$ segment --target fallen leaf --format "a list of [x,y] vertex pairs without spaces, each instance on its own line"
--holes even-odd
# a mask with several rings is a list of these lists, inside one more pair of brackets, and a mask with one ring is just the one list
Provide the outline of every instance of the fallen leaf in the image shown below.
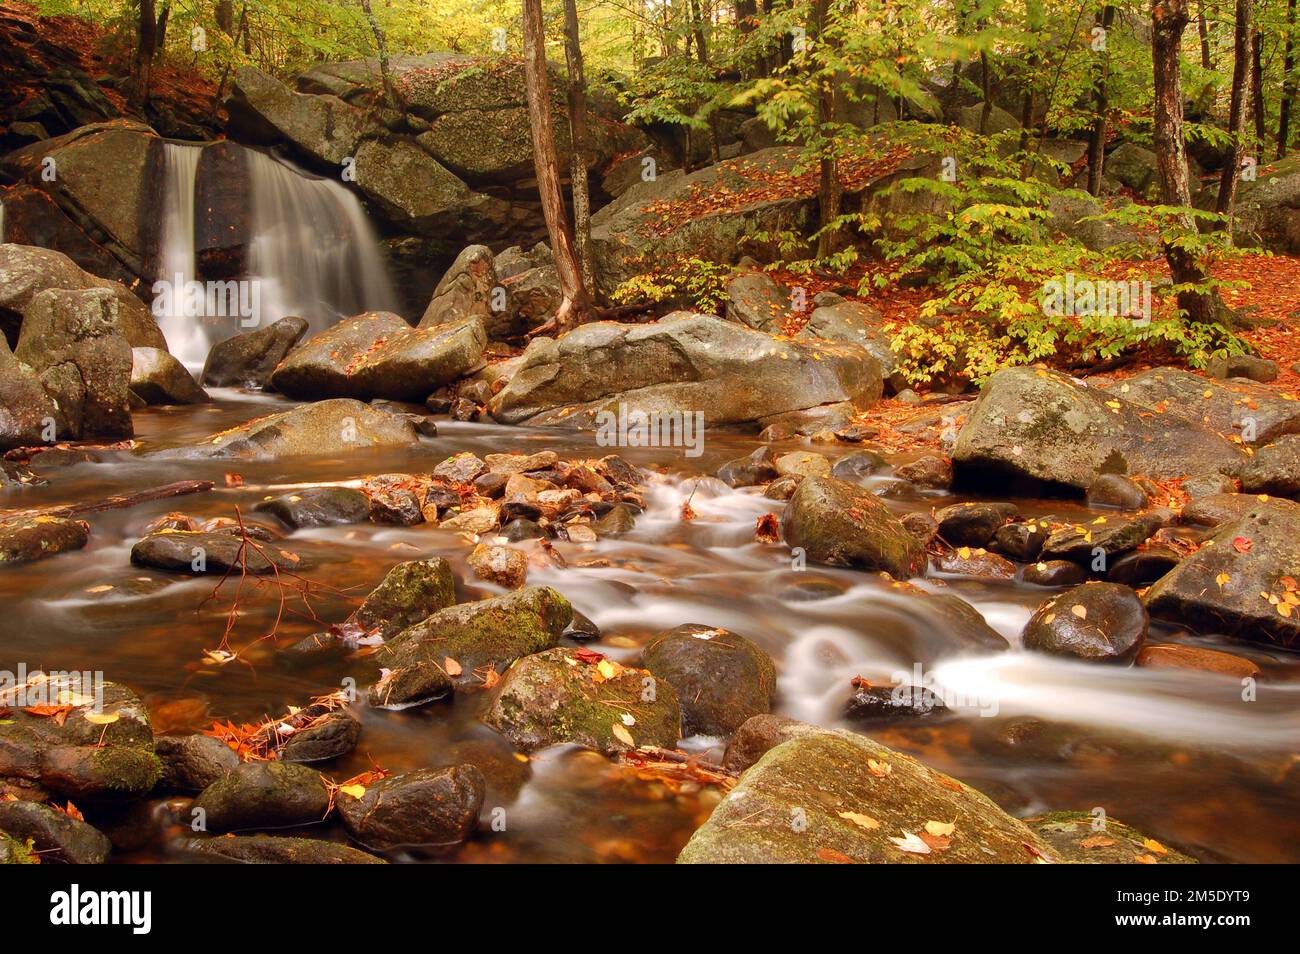
[[868,759],[868,768],[872,775],[878,777],[884,777],[889,776],[892,772],[892,766],[887,762]]
[[1244,537],[1239,536],[1233,539],[1232,545],[1234,549],[1243,554],[1249,552],[1253,546],[1253,542],[1249,539]]
[[445,657],[444,662],[444,668],[448,676],[453,677],[461,676],[463,669],[457,660],[450,657]]
[[613,735],[620,741],[630,747],[635,747],[635,742],[633,737],[627,729],[620,723],[612,723],[612,729]]
[[92,712],[85,714],[84,718],[88,722],[95,725],[108,725],[114,723],[120,719],[119,713],[96,713]]
[[1084,839],[1079,842],[1079,847],[1086,849],[1104,848],[1113,846],[1117,843],[1112,839],[1102,834],[1096,834]]
[[903,830],[903,837],[890,837],[889,839],[899,850],[909,853],[921,855],[930,854],[932,849],[927,843],[916,835]]
[[1078,618],[1082,620],[1087,618],[1087,611],[1086,607],[1080,604],[1077,604],[1071,607],[1071,613]]
[[948,836],[952,835],[955,829],[955,823],[947,823],[931,820],[926,822],[925,829],[929,834],[936,836]]
[[341,794],[346,794],[355,799],[361,799],[365,794],[366,790],[365,786],[358,784],[340,786],[338,790]]
[[837,814],[843,818],[865,829],[872,830],[877,829],[881,826],[878,821],[864,814],[850,811],[842,811]]

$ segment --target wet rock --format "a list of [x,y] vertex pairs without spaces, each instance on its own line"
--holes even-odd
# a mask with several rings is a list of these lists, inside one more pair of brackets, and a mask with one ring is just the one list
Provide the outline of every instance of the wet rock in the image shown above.
[[498,545],[478,544],[468,558],[468,563],[477,578],[510,589],[517,589],[523,586],[527,579],[528,560],[525,552],[512,548]]
[[281,761],[293,763],[315,763],[340,757],[354,750],[361,735],[361,722],[348,712],[339,709],[328,712],[305,727],[293,732],[280,750],[279,757]]
[[486,463],[471,453],[463,452],[441,462],[435,466],[432,473],[436,477],[442,477],[454,483],[467,483],[473,481],[488,470]]
[[1008,641],[989,625],[979,611],[960,597],[950,592],[932,592],[903,581],[892,581],[887,591],[902,617],[910,623],[903,637],[909,657],[928,665],[954,652],[975,653],[1001,652],[1009,648]]
[[307,320],[294,316],[289,316],[280,319],[264,328],[236,335],[214,345],[208,354],[201,377],[202,383],[210,387],[237,387],[259,389],[267,387],[272,373],[307,332],[309,327]]
[[482,245],[469,245],[459,254],[437,285],[419,323],[422,328],[435,327],[461,321],[467,318],[476,317],[482,320],[488,328],[489,337],[494,337],[492,323],[492,290],[498,283],[493,254],[490,249]]
[[1147,635],[1148,617],[1142,602],[1130,588],[1115,583],[1084,583],[1055,597],[1036,610],[1021,633],[1025,648],[1091,661],[1131,663],[1141,649]]
[[1269,445],[1259,448],[1242,469],[1240,475],[1242,489],[1245,493],[1278,495],[1290,498],[1300,493],[1300,435],[1290,434],[1281,437]]
[[370,510],[370,500],[362,491],[354,488],[325,486],[306,488],[260,502],[253,507],[254,511],[270,513],[290,527],[297,529],[314,527],[343,525],[363,522],[368,518]]
[[1220,493],[1192,500],[1183,509],[1180,515],[1181,522],[1196,527],[1215,528],[1238,519],[1255,510],[1270,509],[1300,514],[1300,505],[1285,499],[1252,494]]
[[21,363],[14,357],[4,336],[0,334],[0,450],[45,443],[55,438],[56,407],[31,368]]
[[399,848],[449,846],[463,841],[474,832],[485,793],[485,781],[478,767],[466,764],[443,769],[414,771],[382,779],[367,786],[363,795],[357,799],[344,792],[336,798],[336,807],[343,824],[354,839],[372,850],[387,851]]
[[1014,476],[1085,490],[1101,473],[1138,473],[1159,479],[1215,472],[1230,472],[1241,466],[1242,453],[1222,437],[1203,426],[1168,415],[1154,415],[1113,395],[1078,383],[1063,374],[1029,368],[1013,368],[997,372],[984,387],[957,438],[952,458],[958,471],[973,478],[998,479]]
[[398,707],[427,701],[447,693],[456,684],[467,686],[484,684],[488,668],[497,669],[523,656],[555,646],[572,619],[572,608],[565,598],[549,587],[528,587],[501,597],[448,607],[409,627],[385,643],[374,659],[387,672],[370,690],[371,705]]
[[563,634],[565,638],[583,642],[600,638],[602,634],[600,629],[595,622],[583,614],[575,610],[570,624]]
[[110,839],[88,824],[56,809],[30,801],[0,801],[0,830],[22,842],[31,841],[33,850],[40,854],[41,863],[87,864],[103,864],[112,848]]
[[1043,586],[1071,586],[1084,582],[1087,578],[1087,571],[1077,563],[1064,560],[1037,561],[1025,567],[1022,573],[1022,581],[1028,584]]
[[1148,504],[1148,496],[1141,486],[1131,479],[1119,474],[1101,474],[1087,487],[1086,496],[1089,506],[1115,507],[1124,510],[1139,510]]
[[484,534],[494,531],[497,527],[501,517],[501,512],[496,506],[483,506],[459,513],[442,519],[439,525],[441,529],[459,533]]
[[613,507],[593,524],[593,528],[599,537],[616,536],[628,533],[635,529],[635,519],[630,509],[622,504]]
[[251,762],[242,764],[203,790],[192,806],[204,812],[206,830],[215,833],[254,828],[275,828],[312,824],[323,820],[329,808],[328,794],[318,773],[302,765],[280,762]]
[[1112,516],[1101,518],[1080,526],[1069,526],[1053,531],[1046,540],[1040,555],[1043,560],[1069,560],[1091,566],[1102,554],[1107,565],[1118,555],[1135,549],[1151,537],[1161,526],[1160,515],[1152,510],[1129,517]]
[[864,478],[877,472],[886,466],[886,460],[880,455],[872,451],[863,450],[850,453],[836,460],[831,471],[831,475],[838,479],[854,482],[859,482]]
[[[130,690],[113,682],[102,684],[103,696],[102,716],[118,716],[106,725],[86,719],[97,714],[91,704],[74,706],[61,725],[56,719],[33,715],[16,706],[0,725],[0,776],[30,780],[59,795],[81,802],[115,802],[142,796],[151,791],[162,773],[154,748],[153,735],[144,706]],[[78,696],[86,693],[74,681],[68,688]],[[50,700],[57,698],[58,684]]]
[[1182,557],[1178,551],[1168,546],[1156,544],[1121,556],[1108,566],[1106,577],[1109,582],[1119,583],[1134,588],[1142,588],[1150,585],[1174,568],[1180,561]]
[[390,474],[372,478],[363,483],[362,490],[369,499],[369,516],[372,522],[402,526],[410,526],[425,522],[423,503],[426,487],[417,479],[405,474]]
[[995,531],[990,546],[994,550],[1020,562],[1036,561],[1049,534],[1046,524],[1041,522],[1019,522],[1006,524]]
[[1182,669],[1217,674],[1239,679],[1258,679],[1262,673],[1259,667],[1249,659],[1221,651],[1177,644],[1169,643],[1154,645],[1145,645],[1136,657],[1136,665],[1140,667]]
[[129,383],[131,391],[150,405],[171,405],[198,404],[210,401],[209,397],[180,362],[166,351],[154,348],[132,348],[132,364]]
[[948,459],[927,455],[895,468],[895,475],[901,479],[909,481],[919,487],[929,489],[946,489],[953,484],[953,463]]
[[931,514],[920,512],[909,512],[900,517],[901,524],[922,542],[927,549],[938,533],[938,523]]
[[779,478],[768,485],[764,492],[764,497],[774,500],[789,500],[793,497],[802,481],[799,477],[789,476]]
[[504,492],[508,479],[507,475],[498,473],[489,472],[474,479],[474,487],[477,494],[482,497],[497,498],[501,497]]
[[1229,379],[1242,378],[1261,383],[1271,382],[1278,377],[1278,365],[1276,361],[1255,355],[1237,355],[1211,358],[1206,367],[1206,373],[1211,377],[1219,379]]
[[[1029,863],[1051,854],[1046,843],[980,793],[862,736],[826,731],[803,734],[768,751],[745,775],[692,837],[678,857],[678,863],[831,863],[847,861],[862,863]],[[933,836],[924,827],[932,819],[954,824],[952,835]],[[791,817],[800,817],[806,824],[790,825]],[[914,851],[901,851],[900,841]]]
[[932,561],[936,570],[941,573],[988,579],[1014,579],[1016,575],[1016,568],[1011,562],[999,555],[980,548],[961,547],[955,550],[945,551],[936,555]]
[[765,271],[742,270],[727,281],[724,318],[769,333],[779,333],[783,321],[789,313],[791,305],[789,293],[772,279]]
[[131,562],[137,565],[175,572],[223,575],[229,571],[242,569],[255,574],[271,573],[278,569],[293,569],[301,562],[295,555],[273,543],[246,546],[237,535],[225,532],[181,531],[169,529],[150,534],[132,546]]
[[849,721],[861,724],[882,725],[907,722],[943,713],[946,708],[942,701],[933,693],[923,688],[909,685],[875,686],[863,683],[854,685],[853,693],[844,705],[844,717]]
[[516,542],[542,538],[546,536],[545,531],[534,521],[522,517],[511,520],[500,529],[500,535],[510,542]]
[[0,567],[32,562],[72,550],[78,550],[85,546],[89,538],[89,524],[81,520],[41,515],[32,517],[16,517],[0,521]]
[[772,714],[759,714],[745,721],[730,739],[725,750],[722,765],[729,772],[739,775],[758,761],[766,752],[791,739],[804,735],[825,732],[823,728],[788,717]]
[[717,478],[731,487],[739,487],[760,485],[776,478],[778,474],[772,458],[770,448],[764,446],[756,449],[752,454],[726,462],[718,469]]
[[160,786],[163,791],[184,794],[195,794],[222,778],[240,764],[239,756],[224,742],[211,736],[200,734],[158,736],[153,742],[162,767]]
[[418,443],[418,437],[410,422],[401,416],[350,399],[334,399],[303,405],[282,413],[272,415],[215,435],[187,453],[192,456],[260,460],[311,455],[341,454],[369,448],[399,448]]
[[203,838],[195,837],[181,839],[172,848],[180,854],[191,856],[195,859],[215,863],[246,864],[299,864],[322,865],[349,864],[385,864],[384,860],[360,850],[333,842],[308,838],[260,835]]
[[687,624],[657,635],[645,648],[642,661],[646,669],[672,686],[681,703],[683,733],[728,736],[750,717],[770,711],[776,687],[775,667],[769,655],[748,639],[728,630],[695,624]]
[[232,94],[228,105],[231,127],[241,137],[240,141],[269,141],[275,138],[287,140],[320,164],[337,167],[348,157],[355,157],[357,143],[370,124],[366,113],[333,96],[297,94],[271,76],[252,66],[241,66],[234,72]]
[[782,523],[786,542],[792,547],[801,547],[810,562],[869,570],[883,570],[898,578],[906,578],[922,571],[925,564],[924,549],[916,537],[894,518],[876,496],[849,483],[828,477],[814,477],[803,481],[787,506]]
[[507,475],[524,474],[539,471],[549,470],[555,467],[559,458],[554,451],[543,451],[532,454],[490,454],[485,456],[485,461],[490,471]]
[[1019,514],[1015,504],[967,502],[943,508],[935,514],[941,537],[954,547],[982,547],[990,542],[998,528]]
[[270,381],[273,387],[291,397],[313,399],[344,397],[423,401],[429,394],[475,367],[481,360],[487,338],[480,320],[473,318],[434,327],[411,328],[399,315],[374,311],[339,322],[295,348],[275,370]]
[[1248,445],[1268,443],[1285,434],[1300,432],[1300,407],[1273,388],[1241,380],[1221,382],[1184,370],[1172,368],[1157,368],[1109,386],[1106,390],[1124,400],[1156,412],[1158,416],[1168,416],[1203,425],[1220,434],[1239,437]]
[[643,670],[619,666],[590,651],[558,648],[524,657],[506,672],[489,697],[484,721],[526,753],[555,744],[572,742],[610,755],[644,745],[674,747],[681,736],[681,715],[678,699],[671,685]]
[[820,454],[800,452],[792,452],[779,457],[775,462],[775,467],[779,476],[793,476],[801,478],[830,476],[831,468],[830,462]]
[[1191,498],[1196,499],[1214,495],[1235,493],[1238,485],[1235,479],[1219,474],[1188,477],[1181,485],[1181,489]]
[[1285,502],[1258,505],[1236,520],[1224,524],[1198,551],[1184,558],[1175,568],[1155,583],[1145,595],[1147,608],[1154,617],[1252,641],[1294,645],[1300,636],[1300,595],[1291,590],[1300,578],[1300,508]]
[[1108,816],[1100,829],[1096,828],[1094,815],[1084,812],[1054,812],[1027,819],[1025,823],[1036,835],[1049,845],[1058,861],[1069,864],[1196,864],[1195,860],[1150,839],[1140,832]]

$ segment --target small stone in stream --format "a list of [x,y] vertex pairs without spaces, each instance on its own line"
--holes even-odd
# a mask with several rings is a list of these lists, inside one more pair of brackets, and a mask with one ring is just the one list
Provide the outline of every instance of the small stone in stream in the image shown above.
[[474,478],[475,492],[481,496],[491,498],[498,498],[502,496],[509,479],[507,474],[491,471]]
[[261,574],[299,567],[300,558],[272,542],[246,546],[237,535],[223,532],[195,532],[164,530],[147,536],[135,544],[131,551],[131,563],[171,572],[223,575],[229,571],[245,569],[248,573]]
[[1256,382],[1267,383],[1275,380],[1278,375],[1278,365],[1276,361],[1253,355],[1242,355],[1238,356],[1211,358],[1206,367],[1206,373],[1211,377],[1217,379],[1245,378]]
[[496,529],[499,521],[500,513],[499,509],[494,506],[483,506],[446,517],[441,520],[439,527],[448,531],[476,534],[484,534]]
[[207,831],[217,833],[250,828],[273,828],[312,824],[323,820],[329,808],[329,797],[319,774],[303,765],[280,762],[252,762],[242,764],[203,790],[192,806],[203,811]]
[[777,477],[778,473],[768,446],[764,445],[758,448],[748,456],[734,459],[723,464],[717,472],[717,478],[730,487],[754,486],[765,483]]
[[369,499],[369,515],[372,522],[402,526],[410,526],[425,522],[422,501],[424,490],[414,478],[404,474],[390,474],[372,478],[366,481],[362,489]]
[[563,479],[568,486],[585,494],[595,493],[604,497],[615,495],[615,489],[613,484],[591,467],[584,465],[578,465],[570,469]]
[[501,529],[500,533],[507,541],[516,542],[546,537],[545,531],[535,521],[524,518],[516,518],[507,523]]
[[886,466],[886,461],[881,455],[872,451],[862,450],[852,452],[838,459],[834,464],[831,472],[833,477],[851,482],[858,482],[882,469]]
[[1036,611],[1023,628],[1022,641],[1025,648],[1092,661],[1131,663],[1145,643],[1148,627],[1148,614],[1137,595],[1128,587],[1112,583],[1091,582],[1077,586],[1048,601]]
[[683,733],[727,737],[751,716],[769,712],[776,689],[776,671],[770,656],[751,641],[729,630],[696,624],[686,624],[655,636],[644,650],[643,664],[648,671],[671,684],[681,702]]
[[953,481],[953,467],[949,459],[932,456],[925,456],[895,468],[895,475],[900,478],[909,481],[919,487],[930,489],[945,489],[951,486]]
[[184,794],[197,793],[221,778],[240,764],[239,756],[222,740],[203,734],[164,735],[154,738],[155,750],[162,764],[160,787],[163,791]]
[[503,493],[503,503],[508,504],[538,504],[539,496],[544,491],[558,489],[549,481],[535,479],[521,474],[511,474],[508,480]]
[[595,522],[594,527],[595,532],[601,537],[622,535],[635,529],[635,520],[629,508],[620,504],[613,507]]
[[552,451],[544,451],[531,454],[487,454],[484,460],[491,471],[508,475],[526,473],[551,469],[558,463],[558,455]]
[[629,486],[636,486],[643,482],[644,478],[641,469],[617,455],[607,455],[599,461],[606,476],[611,480],[617,483]]
[[820,727],[788,717],[772,714],[760,714],[752,717],[742,724],[729,741],[725,749],[722,765],[729,772],[739,775],[758,761],[768,751],[783,743],[799,736],[828,731]]
[[469,555],[467,562],[477,578],[510,589],[517,589],[523,586],[527,579],[528,561],[527,556],[519,550],[504,546],[485,544],[478,544]]
[[901,524],[927,547],[938,533],[938,522],[930,514],[918,511],[904,513],[900,518]]
[[946,542],[955,547],[982,547],[989,543],[997,529],[1015,517],[1019,511],[1013,503],[998,503],[965,502],[940,509],[935,516],[939,526],[939,534]]
[[363,491],[352,488],[327,486],[306,488],[260,502],[253,507],[253,511],[270,513],[293,529],[342,525],[364,522],[369,517],[370,499]]
[[17,517],[0,521],[0,566],[8,566],[31,562],[69,551],[83,548],[88,541],[90,529],[87,521],[43,515],[31,517]]
[[39,853],[42,863],[87,864],[103,864],[112,848],[110,840],[102,833],[85,822],[48,806],[28,801],[0,801],[0,830],[24,843],[30,838],[34,852]]
[[485,792],[485,779],[475,765],[460,765],[448,768],[419,770],[382,779],[368,785],[359,799],[343,791],[336,798],[335,805],[346,829],[357,842],[373,850],[384,851],[405,848],[452,846],[465,840],[475,831]]
[[1044,545],[1040,555],[1043,560],[1067,559],[1103,572],[1108,563],[1120,554],[1136,549],[1161,527],[1161,515],[1154,511],[1148,511],[1129,516],[1108,516],[1077,526],[1064,527],[1051,533]]
[[829,477],[814,477],[803,481],[787,506],[782,522],[785,540],[792,547],[803,548],[808,562],[869,570],[884,570],[900,580],[924,571],[926,563],[925,551],[919,540],[894,518],[876,496],[852,484]]
[[839,440],[850,443],[860,443],[876,437],[879,433],[879,428],[860,424],[854,424],[834,430],[834,434]]
[[1016,568],[1011,562],[999,555],[980,548],[961,547],[957,549],[943,552],[934,556],[932,562],[937,572],[986,579],[1014,579],[1016,575]]
[[1036,561],[1049,535],[1046,525],[1040,522],[1031,522],[1008,523],[995,531],[990,548],[1020,562]]
[[1122,555],[1109,565],[1106,574],[1106,579],[1111,582],[1119,583],[1136,589],[1151,585],[1179,564],[1182,557],[1178,551],[1168,546],[1157,544]]
[[[1085,812],[1054,812],[1026,819],[1025,824],[1040,838],[1049,845],[1058,861],[1068,864],[1196,864],[1195,859],[1155,842],[1142,833],[1109,816],[1105,818],[1103,831],[1095,828],[1096,816]],[[1160,846],[1154,850],[1152,844]]]
[[1180,486],[1184,493],[1194,499],[1235,492],[1237,488],[1237,483],[1235,479],[1221,474],[1213,474],[1190,477],[1184,480]]
[[582,544],[588,544],[596,542],[599,537],[590,524],[576,521],[563,525],[563,532],[570,542]]
[[1288,497],[1300,494],[1300,435],[1286,435],[1266,446],[1257,448],[1254,454],[1243,467],[1239,474],[1243,492],[1254,494],[1267,494]]
[[1205,672],[1229,676],[1238,679],[1258,679],[1261,674],[1260,668],[1251,660],[1226,652],[1177,644],[1147,644],[1139,653],[1136,660],[1137,667],[1170,668]]
[[425,402],[426,407],[432,414],[448,414],[452,405],[452,400],[451,396],[443,392],[436,392],[433,394],[429,395]]
[[574,743],[611,755],[644,746],[675,747],[681,735],[681,714],[677,696],[670,683],[644,670],[626,667],[586,650],[556,648],[522,658],[504,674],[490,695],[483,720],[526,753],[556,744]]
[[820,454],[803,452],[793,452],[780,456],[775,462],[775,467],[779,476],[794,476],[802,478],[825,476],[831,474],[831,465],[827,458]]
[[181,405],[206,403],[211,399],[180,362],[168,352],[159,348],[137,347],[132,349],[132,364],[130,382],[131,391],[150,405]]
[[1022,582],[1033,585],[1046,586],[1071,586],[1084,582],[1087,577],[1087,571],[1077,563],[1064,560],[1051,560],[1032,563],[1026,566],[1021,574]]
[[207,357],[201,377],[204,384],[214,387],[264,388],[275,368],[306,333],[310,325],[304,318],[289,316],[280,319],[267,327],[235,336],[213,345]]
[[780,500],[788,500],[792,498],[802,481],[796,477],[789,476],[778,478],[770,483],[765,490],[764,495],[767,499]]
[[313,763],[340,757],[354,750],[360,737],[362,723],[348,712],[340,709],[328,712],[307,726],[299,729],[290,735],[280,750],[279,757],[281,761],[293,763]]
[[1140,485],[1130,478],[1120,474],[1102,474],[1091,482],[1086,491],[1086,499],[1090,506],[1114,507],[1124,510],[1139,510],[1147,505],[1148,501],[1147,495]]
[[447,459],[435,466],[432,472],[432,476],[445,478],[456,484],[469,483],[488,470],[486,463],[472,453],[464,452]]
[[436,422],[431,415],[408,414],[407,417],[418,434],[430,438],[438,436],[438,428]]
[[384,860],[366,852],[334,842],[309,838],[261,835],[205,837],[190,837],[181,839],[172,845],[172,850],[181,855],[218,863],[245,864],[299,864],[322,865],[355,864],[386,864]]
[[877,725],[909,721],[946,712],[945,704],[930,690],[913,685],[880,686],[858,684],[844,706],[844,717],[851,722]]
[[461,422],[470,422],[478,420],[482,414],[482,407],[473,401],[462,397],[456,397],[451,404],[449,415],[453,420]]
[[582,642],[601,638],[601,630],[594,621],[574,609],[572,620],[569,626],[562,635],[567,638]]

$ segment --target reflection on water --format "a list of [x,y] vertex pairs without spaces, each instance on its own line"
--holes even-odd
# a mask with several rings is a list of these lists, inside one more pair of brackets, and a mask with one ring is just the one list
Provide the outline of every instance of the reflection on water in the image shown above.
[[[1294,861],[1300,841],[1294,807],[1300,768],[1291,766],[1300,728],[1296,655],[1204,639],[1254,659],[1264,672],[1257,703],[1243,704],[1233,679],[1175,671],[1090,666],[1017,651],[978,658],[955,651],[940,622],[871,575],[816,567],[794,570],[785,547],[754,542],[755,521],[783,504],[697,476],[753,448],[752,437],[710,433],[703,457],[688,460],[667,449],[627,451],[625,456],[662,473],[632,534],[590,545],[556,544],[570,564],[563,569],[535,555],[529,581],[558,588],[605,633],[596,648],[629,662],[658,630],[689,622],[734,628],[770,652],[779,666],[779,713],[837,726],[852,676],[883,682],[920,660],[936,686],[972,699],[995,699],[996,716],[967,710],[957,717],[877,733],[877,737],[981,788],[1013,813],[1097,807],[1205,860]],[[130,566],[129,549],[153,519],[174,508],[200,517],[248,515],[256,501],[297,485],[353,481],[369,473],[426,471],[453,452],[554,449],[564,456],[601,456],[589,435],[450,423],[413,450],[251,464],[150,459],[143,451],[189,442],[287,404],[279,399],[218,391],[213,406],[146,410],[136,417],[140,449],[49,471],[50,486],[19,491],[5,500],[11,508],[49,506],[185,479],[210,478],[219,485],[212,493],[91,515],[92,540],[85,550],[0,574],[4,668],[96,669],[142,693],[162,728],[220,720],[255,721],[337,687],[365,667],[341,660],[288,669],[265,640],[244,653],[252,665],[204,666],[201,655],[219,642],[229,603],[210,600],[213,578],[188,579]],[[379,764],[393,772],[473,760],[490,780],[483,833],[444,860],[669,861],[718,800],[714,791],[675,791],[589,753],[559,748],[525,760],[475,719],[481,698],[471,695],[403,713],[360,710],[364,728],[360,748],[329,771],[341,779]],[[365,525],[296,532],[291,543],[311,578],[359,597],[399,560],[441,555],[453,563],[465,599],[494,593],[466,573],[467,542],[446,530]],[[1045,589],[958,579],[923,584],[963,595],[1012,643]],[[233,644],[251,643],[271,625],[277,602],[267,592],[243,605]],[[321,620],[340,620],[351,608],[345,596],[325,594],[312,603]],[[310,619],[291,615],[281,627],[283,646],[317,629]],[[897,510],[931,508],[950,498],[888,499]],[[1029,514],[1068,513],[1071,504],[1021,501]],[[491,808],[507,807],[505,832],[488,830]],[[718,740],[691,739],[687,746],[720,754]],[[236,466],[243,486],[225,487],[224,473]],[[687,524],[678,517],[686,498],[698,516]]]

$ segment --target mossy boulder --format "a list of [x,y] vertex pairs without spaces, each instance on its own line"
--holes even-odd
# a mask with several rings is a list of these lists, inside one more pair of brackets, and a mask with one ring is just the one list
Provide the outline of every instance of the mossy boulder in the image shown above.
[[25,844],[30,840],[33,851],[40,853],[41,863],[103,864],[112,848],[109,838],[84,821],[45,805],[34,802],[20,801],[0,801],[0,829]]
[[1050,845],[979,792],[871,739],[842,732],[821,731],[797,736],[766,752],[716,808],[678,856],[678,863],[753,864],[790,863],[916,863],[920,864],[995,863],[1032,863],[1051,856]]
[[69,551],[83,548],[89,540],[89,524],[81,520],[43,515],[31,517],[17,517],[0,522],[0,567],[31,562]]
[[155,748],[162,765],[161,791],[185,794],[198,793],[226,775],[240,764],[239,756],[224,741],[205,734],[165,735],[155,738]]
[[489,698],[484,720],[522,750],[528,752],[556,744],[572,742],[610,755],[644,746],[674,747],[680,738],[681,713],[677,694],[666,680],[656,678],[648,671],[620,666],[591,651],[556,648],[520,659],[505,673]]
[[749,639],[728,630],[695,624],[687,624],[657,635],[645,648],[642,661],[646,669],[672,686],[681,703],[684,733],[728,736],[750,717],[769,712],[776,689],[776,671],[771,657]]
[[336,808],[344,825],[355,840],[371,849],[385,851],[401,848],[450,846],[463,841],[475,831],[485,792],[485,779],[477,767],[468,764],[439,769],[418,770],[386,778],[366,786],[360,799],[342,791],[336,798]]
[[177,854],[192,856],[194,860],[216,863],[247,864],[300,864],[323,865],[352,864],[386,864],[384,860],[361,850],[329,841],[307,838],[260,835],[249,836],[191,837],[182,839],[171,847]]
[[1167,847],[1123,823],[1108,817],[1100,827],[1094,827],[1094,816],[1085,812],[1053,812],[1024,820],[1025,824],[1050,846],[1058,862],[1080,864],[1197,864],[1195,859]]
[[533,586],[493,599],[451,606],[396,634],[375,656],[376,663],[388,672],[370,689],[370,703],[388,707],[410,705],[442,696],[454,686],[484,685],[489,668],[496,670],[519,658],[555,646],[572,619],[573,609],[565,598],[552,588]]
[[903,526],[874,494],[853,484],[830,477],[814,477],[803,480],[788,503],[782,522],[785,539],[790,546],[802,549],[808,561],[827,565],[888,572],[895,577],[904,579],[921,573],[925,566],[925,550],[920,540]]
[[211,436],[203,444],[176,452],[160,452],[160,455],[209,457],[221,459],[262,460],[312,455],[342,454],[368,449],[389,449],[407,447],[418,443],[419,437],[414,427],[406,417],[350,399],[332,399],[303,405],[288,411],[268,416]]
[[302,765],[278,762],[252,762],[242,764],[204,789],[193,804],[193,809],[202,810],[207,832],[217,833],[254,828],[276,828],[312,824],[323,820],[329,809],[329,799],[324,783],[318,773]]

